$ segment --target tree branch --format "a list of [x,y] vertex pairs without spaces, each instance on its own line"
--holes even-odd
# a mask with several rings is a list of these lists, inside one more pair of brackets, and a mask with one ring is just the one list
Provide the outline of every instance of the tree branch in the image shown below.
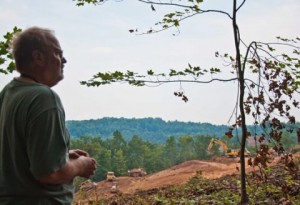
[[[154,1],[138,0],[139,1],[144,3],[158,5],[171,6],[175,6],[185,8],[193,9],[193,7],[191,6],[179,4],[171,3],[154,2]],[[212,12],[224,14],[230,18],[231,20],[232,18],[229,13],[219,10],[212,10],[214,9],[209,10],[205,10],[199,9],[199,12],[203,13]],[[243,0],[245,1],[247,0]]]
[[247,0],[243,0],[243,1],[236,10],[236,12],[243,6],[246,1]]
[[174,6],[186,8],[193,8],[190,6],[180,4],[170,3],[157,2],[151,1],[141,0],[137,0],[143,3],[150,4],[159,5],[170,6]]
[[[173,24],[167,28],[165,28],[158,30],[151,30],[151,32],[147,31],[149,32],[145,32],[137,34],[135,35],[140,35],[149,34],[158,33],[166,30],[175,26],[176,28],[175,24]],[[202,13],[196,13],[189,15],[182,18],[183,19],[177,20],[180,22],[187,19],[188,18],[192,17],[196,15],[200,14]]]
[[155,81],[149,80],[136,80],[144,83],[151,83],[155,84],[160,83],[172,83],[176,82],[185,83],[200,83],[204,84],[214,82],[212,81],[227,82],[238,80],[238,78],[225,79],[221,79],[215,78],[216,79],[212,79],[207,81],[203,81],[187,80],[159,80]]

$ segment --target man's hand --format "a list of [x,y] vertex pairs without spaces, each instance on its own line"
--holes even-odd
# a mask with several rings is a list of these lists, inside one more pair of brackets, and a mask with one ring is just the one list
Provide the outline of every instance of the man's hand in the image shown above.
[[86,151],[78,149],[73,149],[75,150],[70,150],[69,153],[69,158],[72,159],[76,159],[80,157],[81,156],[89,157],[89,155]]
[[76,160],[80,161],[82,168],[81,167],[81,172],[79,176],[87,178],[91,177],[90,176],[95,174],[95,172],[97,165],[95,164],[97,164],[95,159],[90,157],[88,153],[86,151],[78,149],[74,149],[69,151],[69,156],[70,160]]
[[[83,177],[88,178],[92,175],[94,175],[97,167],[96,160],[88,156],[80,155],[82,156],[68,160],[65,166],[62,167],[58,170],[47,175],[38,178],[37,180],[45,184],[60,184],[67,183],[74,179],[74,177],[79,176]],[[78,156],[76,155],[83,152],[72,152],[72,156]],[[78,153],[76,154],[73,153]]]
[[81,167],[80,171],[79,176],[83,177],[88,178],[92,175],[94,175],[97,167],[96,160],[92,158],[83,156],[80,156],[80,157],[76,159],[76,160],[80,161],[81,165]]

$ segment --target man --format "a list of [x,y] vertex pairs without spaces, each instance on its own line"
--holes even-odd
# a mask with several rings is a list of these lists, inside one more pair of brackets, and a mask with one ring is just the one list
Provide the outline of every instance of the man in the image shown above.
[[17,35],[12,43],[12,52],[15,60],[17,71],[20,73],[20,77],[15,78],[3,88],[0,94],[0,204],[34,205],[37,204],[71,204],[73,196],[73,186],[72,182],[75,176],[79,176],[87,178],[94,174],[96,167],[96,161],[92,158],[90,158],[87,152],[80,150],[69,150],[70,138],[65,125],[65,113],[59,97],[51,88],[64,78],[63,69],[66,61],[59,43],[51,30],[36,27],[32,27],[25,30]]

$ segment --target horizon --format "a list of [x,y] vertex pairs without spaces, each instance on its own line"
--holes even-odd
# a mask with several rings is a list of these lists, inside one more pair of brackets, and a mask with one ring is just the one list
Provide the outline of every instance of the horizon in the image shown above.
[[[230,127],[232,125],[220,124],[216,124],[208,122],[200,122],[190,121],[172,120],[165,120],[159,117],[143,117],[139,118],[131,117],[133,118],[117,117],[103,117],[99,118],[88,119],[78,120],[66,120],[67,122],[70,121],[92,121],[101,120],[106,118],[113,119],[118,119],[135,120],[153,119],[161,120],[165,122],[176,122],[187,123],[204,124],[209,124],[219,126],[226,126]],[[254,124],[247,124],[247,126],[258,126],[260,125]],[[300,121],[296,121],[296,123],[294,124],[300,123]],[[282,122],[285,123],[287,122]]]

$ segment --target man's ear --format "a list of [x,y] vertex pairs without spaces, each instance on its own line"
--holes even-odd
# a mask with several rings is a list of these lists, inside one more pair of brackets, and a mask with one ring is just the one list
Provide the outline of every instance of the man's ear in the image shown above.
[[45,62],[45,57],[44,53],[43,53],[40,51],[36,50],[32,52],[32,56],[33,62],[37,64],[38,65],[43,66]]

